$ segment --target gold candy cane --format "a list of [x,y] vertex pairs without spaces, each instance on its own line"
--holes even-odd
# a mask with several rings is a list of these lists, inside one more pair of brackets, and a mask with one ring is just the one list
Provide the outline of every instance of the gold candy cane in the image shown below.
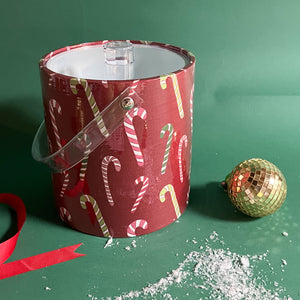
[[160,193],[160,200],[162,203],[165,202],[165,195],[168,191],[170,193],[172,202],[174,207],[177,218],[178,218],[182,215],[181,214],[178,203],[177,198],[175,193],[174,188],[171,184],[167,184],[169,185],[164,186]]

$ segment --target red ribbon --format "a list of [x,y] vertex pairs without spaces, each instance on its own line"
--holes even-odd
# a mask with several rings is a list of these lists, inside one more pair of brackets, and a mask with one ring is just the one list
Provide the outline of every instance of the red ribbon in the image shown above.
[[27,272],[43,268],[85,255],[86,254],[76,253],[75,250],[82,244],[78,244],[62,248],[48,252],[26,258],[8,263],[4,263],[11,255],[14,250],[21,230],[23,226],[26,219],[26,211],[25,206],[22,200],[17,196],[13,194],[0,194],[0,203],[4,203],[8,205],[13,208],[16,212],[17,216],[17,222],[18,232],[13,236],[4,242],[0,243],[0,279],[2,279],[20,274]]

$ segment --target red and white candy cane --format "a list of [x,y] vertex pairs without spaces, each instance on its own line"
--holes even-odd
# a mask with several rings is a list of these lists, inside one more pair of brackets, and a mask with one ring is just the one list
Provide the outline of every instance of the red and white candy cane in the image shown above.
[[[62,115],[62,111],[61,107],[58,102],[54,99],[50,99],[49,104],[49,108],[50,118],[54,133],[56,142],[58,149],[62,148],[62,144],[61,139],[58,132],[58,128],[57,126],[55,114],[55,109],[58,113],[58,114]],[[63,197],[67,187],[69,183],[69,173],[66,171],[65,170],[62,174],[64,175],[64,179],[60,193],[60,197]]]
[[75,78],[71,78],[70,81],[70,87],[73,93],[73,94],[77,95],[78,92],[76,87],[78,83],[79,84],[83,87],[90,106],[95,117],[97,122],[98,127],[103,136],[108,137],[109,135],[108,131],[106,128],[101,115],[98,107],[91,90],[86,79]]
[[135,185],[139,185],[137,184],[142,183],[142,186],[139,193],[137,198],[135,202],[132,207],[131,212],[132,213],[134,213],[139,205],[149,185],[149,178],[146,176],[141,176],[135,180]]
[[168,77],[171,77],[173,85],[173,88],[174,90],[177,103],[178,111],[181,119],[184,118],[184,112],[182,104],[181,94],[180,93],[179,86],[176,74],[172,73],[171,73],[169,74],[168,74],[160,76],[160,85],[162,89],[166,89],[167,88],[167,84],[166,81]]
[[72,221],[72,218],[70,213],[66,208],[61,206],[59,209],[60,219],[61,217],[62,221],[65,221],[66,220],[70,222]]
[[108,88],[108,82],[106,80],[102,80],[102,85],[105,87],[103,88]]
[[128,226],[127,231],[127,236],[130,237],[135,237],[136,235],[136,230],[137,228],[141,228],[145,230],[146,229],[148,228],[148,222],[145,220],[140,219],[135,221],[134,221]]
[[137,162],[138,166],[142,166],[144,165],[144,161],[143,157],[138,141],[133,123],[133,118],[138,115],[141,119],[146,120],[147,116],[147,113],[145,109],[140,107],[141,108],[137,108],[137,107],[132,110],[126,113],[126,115],[124,121],[125,132],[126,132],[129,142],[131,146]]
[[180,209],[178,203],[176,195],[174,188],[171,184],[167,184],[169,185],[164,186],[160,193],[159,198],[160,196],[160,200],[162,203],[165,202],[165,194],[169,192],[170,194],[173,205],[177,217],[178,219],[181,215]]
[[185,135],[183,135],[180,140],[178,148],[178,157],[179,167],[179,171],[180,181],[183,182],[183,178],[182,161],[182,154],[183,142],[186,148],[187,146],[187,136]]
[[48,86],[53,86],[51,87],[56,88],[55,81],[55,73],[50,73],[49,75]]
[[62,174],[64,175],[64,179],[60,193],[60,197],[63,197],[68,186],[69,182],[69,173],[66,171],[65,170]]
[[55,110],[56,110],[59,115],[62,115],[62,110],[60,104],[54,99],[50,99],[49,102],[49,109],[50,119],[53,129],[57,146],[60,148],[62,147],[61,139],[58,132],[58,128],[56,123]]
[[130,88],[129,95],[130,96],[132,96],[134,93],[138,85],[139,81],[140,80],[134,80]]
[[90,202],[92,206],[96,217],[99,224],[104,237],[110,237],[110,234],[107,226],[105,222],[101,212],[96,201],[92,196],[88,195],[82,195],[80,198],[80,203],[83,209],[87,209],[86,202]]
[[160,133],[160,138],[163,138],[166,132],[168,131],[169,133],[168,139],[167,140],[165,152],[164,156],[161,170],[161,174],[167,173],[166,172],[166,168],[169,156],[171,146],[173,135],[173,125],[169,123],[170,124],[166,124],[162,129]]
[[111,194],[109,185],[108,180],[108,166],[110,162],[113,162],[115,170],[118,172],[121,170],[121,166],[120,162],[116,157],[112,156],[105,156],[102,161],[102,176],[106,193],[107,198],[110,205],[113,206],[114,204],[114,202]]

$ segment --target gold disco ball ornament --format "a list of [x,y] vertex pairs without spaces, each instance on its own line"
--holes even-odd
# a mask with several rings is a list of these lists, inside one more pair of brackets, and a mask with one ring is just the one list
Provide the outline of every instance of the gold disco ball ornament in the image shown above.
[[223,184],[227,190],[228,195],[235,207],[242,212],[253,217],[261,217],[272,214],[280,208],[286,198],[287,192],[287,187],[285,178],[281,171],[273,164],[265,160],[257,158],[251,158],[253,159],[246,160],[238,164],[226,178]]

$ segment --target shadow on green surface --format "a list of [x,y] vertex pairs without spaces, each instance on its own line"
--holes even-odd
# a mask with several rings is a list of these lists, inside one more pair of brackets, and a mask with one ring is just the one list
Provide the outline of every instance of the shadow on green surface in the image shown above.
[[50,173],[47,167],[34,161],[31,155],[31,147],[33,139],[37,126],[34,120],[27,114],[23,114],[23,112],[12,105],[0,105],[0,136],[1,140],[6,142],[0,148],[0,163],[1,177],[0,193],[12,193],[18,195],[25,203],[27,214],[44,220],[53,223],[61,224],[59,217],[55,209],[53,197]]
[[219,219],[225,221],[232,221],[243,222],[252,221],[256,218],[252,218],[238,211],[231,203],[226,193],[223,189],[220,182],[211,182],[203,186],[197,186],[191,187],[190,195],[189,208],[200,214],[207,216],[207,217]]
[[[26,103],[32,103],[33,99],[21,98],[23,99],[8,99],[6,100],[0,99],[0,135],[5,134],[8,128],[16,130],[16,131],[24,133],[28,135],[34,134],[38,127],[38,122],[34,119],[34,115],[37,114],[38,108],[31,105],[26,106]],[[41,113],[41,119],[43,118],[42,111]],[[4,101],[4,103],[1,102]]]

